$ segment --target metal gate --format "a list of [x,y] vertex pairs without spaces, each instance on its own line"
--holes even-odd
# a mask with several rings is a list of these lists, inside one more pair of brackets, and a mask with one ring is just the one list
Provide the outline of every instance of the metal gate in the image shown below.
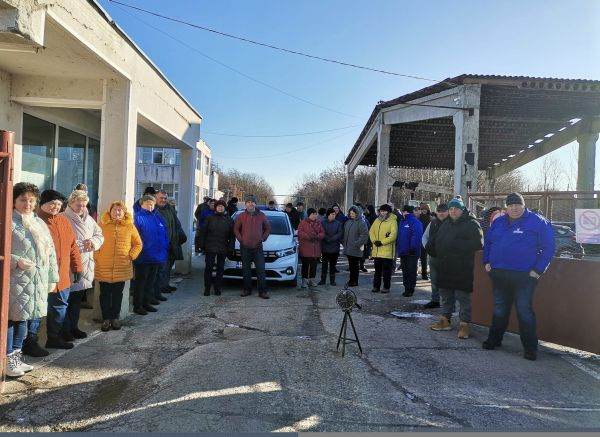
[[8,306],[10,275],[11,232],[12,210],[12,192],[13,188],[12,173],[12,155],[14,136],[14,132],[4,131],[0,130],[0,373],[1,377],[0,382],[0,393],[4,380],[8,317]]

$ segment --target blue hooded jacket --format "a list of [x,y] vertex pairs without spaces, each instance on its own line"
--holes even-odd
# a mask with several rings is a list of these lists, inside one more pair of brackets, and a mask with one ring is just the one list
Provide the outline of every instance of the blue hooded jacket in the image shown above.
[[523,216],[510,224],[508,215],[504,215],[495,219],[485,236],[484,245],[483,264],[490,263],[492,268],[528,272],[532,270],[541,275],[545,272],[555,252],[554,232],[550,222],[541,216],[526,209]]
[[142,251],[138,258],[134,261],[134,264],[152,264],[163,263],[167,261],[169,248],[169,239],[166,225],[162,217],[156,210],[151,212],[140,207],[134,208],[134,223],[140,235],[143,245]]
[[411,255],[420,256],[422,247],[422,242],[423,228],[421,222],[412,213],[409,214],[398,223],[398,234],[396,244],[397,255],[400,256]]

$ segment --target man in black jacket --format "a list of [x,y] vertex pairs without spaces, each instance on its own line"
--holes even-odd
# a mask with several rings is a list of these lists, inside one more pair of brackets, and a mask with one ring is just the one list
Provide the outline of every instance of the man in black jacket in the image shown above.
[[481,228],[477,221],[466,209],[461,199],[452,199],[449,203],[449,218],[444,221],[433,239],[428,240],[427,249],[429,253],[437,258],[437,283],[441,297],[442,305],[442,315],[439,321],[431,325],[430,329],[437,331],[446,331],[451,330],[451,318],[457,299],[460,304],[459,318],[460,324],[458,335],[460,339],[467,339],[470,333],[471,311],[471,296],[473,289],[473,281],[474,259],[475,252],[483,247],[483,236]]
[[[226,203],[222,200],[218,200],[215,205],[215,214],[210,216],[206,220],[205,229],[201,236],[200,244],[205,256],[204,285],[205,289],[204,296],[209,296],[212,284],[214,284],[215,295],[221,295],[221,287],[224,270],[225,256],[235,248],[235,236],[233,230],[234,223],[232,219],[226,212]],[[216,263],[216,272],[214,280],[212,274]]]
[[294,230],[297,230],[301,220],[300,214],[296,208],[295,209],[292,203],[287,203],[285,207],[285,211],[289,218],[292,226]]
[[[428,204],[422,201],[419,206],[420,213],[418,217],[422,225],[424,232],[429,225],[431,221],[431,214],[430,209]],[[428,280],[428,260],[427,262],[428,255],[426,250],[422,250],[420,255],[421,271],[421,276],[423,280]]]
[[[436,214],[427,227],[424,232],[422,242],[423,247],[426,248],[428,241],[434,238],[442,224],[448,217],[448,208],[447,204],[439,204],[436,209]],[[437,264],[438,262],[436,257],[429,255],[429,262],[431,282],[431,288],[432,292],[431,301],[425,304],[422,308],[427,309],[436,308],[440,307],[440,296],[437,281]]]

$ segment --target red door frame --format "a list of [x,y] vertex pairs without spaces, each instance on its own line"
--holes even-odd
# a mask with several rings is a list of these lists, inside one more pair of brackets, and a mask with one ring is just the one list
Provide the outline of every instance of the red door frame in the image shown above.
[[0,130],[0,377],[0,393],[4,379],[4,372],[7,336],[8,318],[8,307],[10,276],[11,235],[12,215],[12,204],[13,180],[12,155],[14,140],[14,132]]

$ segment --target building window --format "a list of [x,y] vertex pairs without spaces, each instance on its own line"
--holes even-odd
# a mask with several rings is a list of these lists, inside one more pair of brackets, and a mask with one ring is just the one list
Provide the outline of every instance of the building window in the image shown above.
[[201,172],[202,170],[202,153],[200,152],[198,152],[196,163],[196,170]]
[[140,164],[152,164],[152,148],[146,147],[137,147],[137,162]]
[[67,129],[60,127],[59,130],[57,174],[56,184],[56,190],[66,195],[70,194],[76,185],[80,183],[84,183],[84,163],[86,140],[85,136]]
[[205,167],[204,171],[205,175],[209,175],[210,173],[210,159],[207,155],[205,158]]
[[91,203],[97,206],[98,202],[98,190],[99,174],[100,152],[100,141],[89,137],[88,144],[86,162],[86,184],[88,187],[88,193]]
[[23,181],[28,181],[38,186],[41,191],[52,188],[53,178],[53,158],[55,138],[55,125],[27,114],[23,114],[22,176]]
[[157,164],[161,164],[163,163],[164,155],[163,149],[152,149],[152,163]]
[[164,152],[164,155],[163,164],[170,165],[175,165],[176,163],[176,154],[177,150],[175,149],[171,149],[165,148],[163,154]]

